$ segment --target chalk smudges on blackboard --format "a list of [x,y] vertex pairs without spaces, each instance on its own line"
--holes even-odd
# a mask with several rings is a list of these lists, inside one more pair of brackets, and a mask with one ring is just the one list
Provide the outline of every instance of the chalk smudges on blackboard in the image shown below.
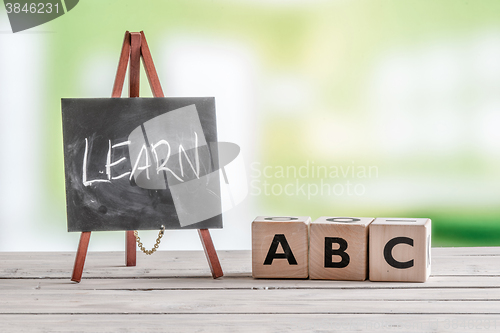
[[238,145],[230,143],[217,143],[214,98],[146,98],[118,99],[62,99],[68,226],[68,231],[129,230],[158,229],[163,225],[170,229],[183,228],[222,228],[222,199],[228,196],[227,187],[221,192],[220,173],[230,174],[228,188],[237,183],[239,189],[231,202],[236,205],[246,197],[247,191],[244,169],[233,170],[236,164],[241,168]]

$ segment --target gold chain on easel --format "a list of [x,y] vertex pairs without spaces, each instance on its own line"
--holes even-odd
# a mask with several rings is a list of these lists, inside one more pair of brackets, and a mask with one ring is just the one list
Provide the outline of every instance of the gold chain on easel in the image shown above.
[[154,246],[151,250],[146,250],[140,240],[140,238],[138,235],[138,231],[136,230],[134,231],[134,235],[136,239],[138,246],[141,250],[143,252],[147,255],[150,255],[154,253],[158,248],[161,241],[162,236],[163,237],[165,229],[165,227],[166,226],[162,225],[162,229],[159,232],[158,239],[157,237],[156,242]]

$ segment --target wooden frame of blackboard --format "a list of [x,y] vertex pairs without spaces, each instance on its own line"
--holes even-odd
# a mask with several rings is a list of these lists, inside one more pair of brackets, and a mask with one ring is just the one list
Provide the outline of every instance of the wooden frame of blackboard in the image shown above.
[[[132,32],[126,31],[111,97],[116,98],[121,97],[127,69],[129,66],[129,97],[139,97],[140,77],[140,59],[142,58],[147,77],[154,97],[165,97],[153,62],[153,60],[143,31],[139,32]],[[214,279],[223,276],[223,272],[214,246],[208,229],[198,229],[198,231],[206,257]],[[80,240],[75,260],[71,281],[80,282],[82,277],[83,269],[87,253],[91,232],[87,231],[81,233]],[[133,230],[126,230],[126,266],[136,266],[136,241]]]

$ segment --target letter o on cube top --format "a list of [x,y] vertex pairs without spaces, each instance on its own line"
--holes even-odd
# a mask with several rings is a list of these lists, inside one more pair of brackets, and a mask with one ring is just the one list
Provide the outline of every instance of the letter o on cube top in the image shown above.
[[431,263],[430,253],[431,239],[431,220],[426,218],[378,218],[370,225],[369,236],[369,279],[372,281],[393,281],[416,282],[425,282],[430,275]]
[[307,216],[285,217],[271,217],[259,216],[252,223],[252,276],[255,278],[308,278],[309,225],[312,219]]

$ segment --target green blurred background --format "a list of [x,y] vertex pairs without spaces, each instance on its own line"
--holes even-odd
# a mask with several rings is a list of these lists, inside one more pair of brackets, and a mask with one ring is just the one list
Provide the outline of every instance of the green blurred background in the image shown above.
[[[216,96],[219,140],[239,143],[245,160],[249,195],[238,208],[226,212],[224,229],[212,231],[218,249],[250,249],[250,223],[256,215],[309,215],[314,219],[320,216],[429,217],[433,222],[433,246],[500,246],[500,1],[496,1],[304,0],[122,1],[82,0],[73,10],[53,21],[21,33],[12,34],[4,8],[0,11],[0,147],[1,251],[46,250],[75,250],[79,235],[66,232],[60,101],[64,97],[109,97],[125,30],[145,32],[166,96]],[[167,232],[162,249],[202,249],[193,230]],[[123,248],[123,233],[111,232],[94,234],[90,250],[118,250]],[[141,96],[152,97],[145,74],[141,75]],[[144,231],[145,242],[153,242],[156,234]]]

